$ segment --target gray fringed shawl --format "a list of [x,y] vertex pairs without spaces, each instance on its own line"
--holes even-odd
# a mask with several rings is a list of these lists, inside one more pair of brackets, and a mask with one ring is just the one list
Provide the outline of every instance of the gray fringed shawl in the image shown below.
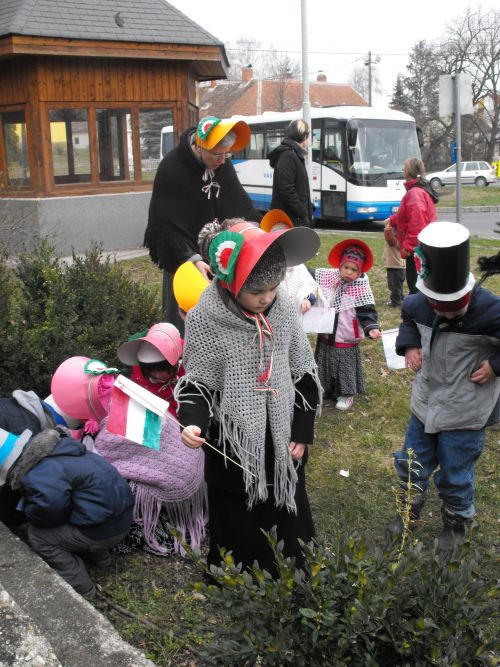
[[259,360],[263,368],[267,367],[273,342],[265,336],[264,359],[260,360],[258,338],[254,323],[235,314],[225,305],[218,291],[215,280],[203,293],[197,305],[186,317],[186,332],[183,358],[186,374],[177,384],[175,394],[177,402],[189,401],[188,384],[193,384],[209,404],[210,414],[220,425],[220,442],[224,454],[233,457],[254,475],[243,472],[249,508],[258,500],[267,500],[268,490],[265,469],[265,449],[266,423],[269,422],[274,448],[274,494],[276,507],[286,506],[290,511],[296,511],[294,498],[297,476],[293,461],[288,450],[296,396],[305,409],[313,409],[296,390],[295,385],[306,372],[314,377],[321,397],[321,387],[313,354],[293,303],[280,290],[267,317],[274,333],[273,365],[269,384],[276,393],[258,391]]

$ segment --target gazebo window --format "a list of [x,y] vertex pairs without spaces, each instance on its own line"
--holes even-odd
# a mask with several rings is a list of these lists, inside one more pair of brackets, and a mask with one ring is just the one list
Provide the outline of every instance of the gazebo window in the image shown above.
[[56,184],[91,182],[91,176],[88,121],[86,109],[58,109],[60,110],[49,110],[50,129],[52,149],[52,157],[54,173],[54,180]]
[[1,118],[3,130],[3,138],[6,166],[7,182],[12,185],[21,186],[30,184],[30,176],[26,126],[24,111],[16,111],[2,113]]
[[99,172],[99,181],[129,180],[134,178],[131,133],[131,118],[129,109],[113,108],[115,109],[97,109],[96,113],[98,148]]
[[140,147],[141,155],[141,169],[143,181],[150,181],[154,179],[161,157],[161,131],[163,127],[169,126],[173,126],[173,115],[171,109],[150,109],[140,108],[139,113]]

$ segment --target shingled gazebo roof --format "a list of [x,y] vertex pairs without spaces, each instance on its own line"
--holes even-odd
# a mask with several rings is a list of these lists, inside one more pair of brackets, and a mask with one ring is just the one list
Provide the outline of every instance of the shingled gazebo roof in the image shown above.
[[[64,55],[95,55],[91,52],[85,52],[84,41],[97,41],[110,45],[106,52],[110,57],[122,55],[117,52],[118,43],[138,44],[138,57],[154,57],[147,54],[146,45],[154,46],[155,58],[174,57],[172,51],[175,44],[178,58],[183,45],[200,48],[200,61],[207,60],[203,47],[216,47],[220,61],[222,54],[223,66],[229,66],[223,43],[185,15],[171,4],[162,0],[3,0],[0,4],[0,58],[27,53],[55,53],[55,47],[50,48],[50,40],[66,40]],[[209,73],[201,66],[199,72],[201,79],[209,78]],[[224,68],[219,61],[218,68],[221,75],[225,76]],[[162,56],[160,45],[169,47]],[[184,59],[193,60],[192,53]],[[211,78],[217,73],[212,71]],[[210,69],[214,69],[213,61]]]

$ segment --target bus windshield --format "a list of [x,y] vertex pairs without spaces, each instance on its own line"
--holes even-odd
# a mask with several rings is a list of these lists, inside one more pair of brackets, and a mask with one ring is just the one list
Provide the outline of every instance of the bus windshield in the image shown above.
[[402,167],[405,160],[411,157],[420,158],[420,152],[414,123],[406,121],[362,119],[356,119],[348,122],[348,172],[350,176],[349,180],[367,185],[378,183],[385,177],[402,178]]

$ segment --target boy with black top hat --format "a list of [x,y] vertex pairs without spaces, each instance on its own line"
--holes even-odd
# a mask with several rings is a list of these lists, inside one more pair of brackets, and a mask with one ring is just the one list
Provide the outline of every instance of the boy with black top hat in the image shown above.
[[[396,343],[396,352],[405,358],[405,366],[416,373],[412,388],[411,415],[402,450],[395,453],[395,466],[400,478],[400,485],[405,488],[408,475],[407,452],[411,447],[419,464],[412,480],[421,490],[410,508],[412,521],[418,519],[425,499],[431,474],[438,468],[434,480],[442,501],[443,531],[439,538],[440,547],[447,550],[464,540],[466,528],[471,525],[474,514],[474,465],[484,447],[484,428],[495,421],[495,409],[500,393],[500,298],[476,284],[473,275],[469,271],[469,231],[459,223],[437,222],[427,226],[418,236],[419,245],[415,252],[418,293],[407,298],[402,307],[402,321]],[[398,516],[387,527],[388,538],[402,532],[402,519]]]

